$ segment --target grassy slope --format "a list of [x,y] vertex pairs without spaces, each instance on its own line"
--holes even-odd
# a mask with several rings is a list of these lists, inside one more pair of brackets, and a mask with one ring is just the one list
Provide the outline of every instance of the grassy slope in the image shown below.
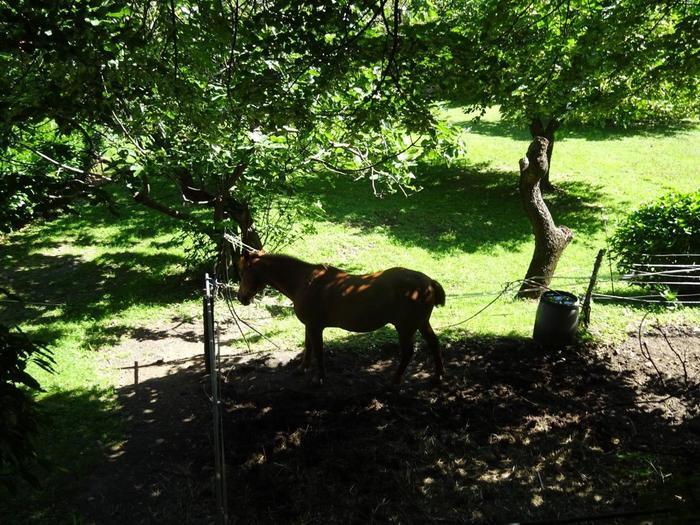
[[[28,300],[55,302],[65,305],[0,310],[3,319],[23,321],[26,330],[51,341],[57,360],[57,375],[39,377],[47,390],[39,402],[53,418],[41,444],[51,460],[75,479],[120,437],[114,417],[114,374],[99,349],[107,349],[136,325],[199,314],[198,285],[185,277],[181,242],[172,237],[172,223],[129,204],[119,222],[99,208],[85,208],[80,215],[35,225],[5,239],[0,257],[0,275]],[[517,164],[529,141],[526,133],[499,122],[493,112],[476,124],[455,108],[448,116],[465,127],[469,160],[459,167],[422,166],[419,177],[424,190],[407,198],[400,194],[376,200],[368,184],[329,177],[300,182],[299,197],[323,202],[327,219],[316,223],[317,233],[290,246],[286,251],[317,262],[327,262],[356,271],[369,271],[399,264],[421,270],[442,282],[448,293],[448,306],[435,312],[433,325],[437,328],[465,319],[491,300],[491,296],[464,295],[499,291],[505,282],[522,277],[531,256],[532,238],[516,192]],[[672,134],[642,134],[590,131],[565,132],[555,147],[552,178],[565,192],[548,199],[556,221],[572,228],[577,236],[564,255],[557,270],[559,276],[587,276],[598,248],[604,246],[606,233],[625,212],[670,190],[685,191],[697,189],[697,167],[700,163],[700,128]],[[536,305],[504,297],[481,315],[456,329],[442,331],[443,337],[459,337],[465,331],[497,335],[530,333]],[[301,343],[301,328],[288,310],[272,308],[279,299],[269,296],[258,307],[239,308],[244,317],[254,318],[263,332],[284,347]],[[69,514],[59,503],[74,487],[60,472],[49,478],[48,488],[29,505],[19,498],[0,512],[30,511],[34,517]],[[610,337],[619,336],[627,324],[641,318],[642,310],[623,306],[595,305],[593,329]],[[680,321],[699,322],[698,309],[659,314]],[[357,345],[395,336],[388,330],[365,337],[354,336]],[[558,286],[582,293],[586,282],[560,280]],[[327,339],[345,339],[348,334],[330,330]],[[255,350],[272,348],[265,340],[256,340]]]

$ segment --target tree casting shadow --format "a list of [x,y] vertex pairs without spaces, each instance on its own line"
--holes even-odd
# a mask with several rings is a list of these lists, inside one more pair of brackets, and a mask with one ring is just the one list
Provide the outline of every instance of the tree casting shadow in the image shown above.
[[[436,253],[462,251],[470,253],[490,247],[515,249],[532,238],[531,227],[524,213],[518,192],[518,173],[495,170],[485,165],[473,165],[464,167],[426,166],[422,167],[419,183],[423,189],[407,197],[397,193],[380,199],[374,196],[369,185],[334,176],[321,176],[308,181],[300,188],[301,193],[322,201],[329,222],[341,222],[366,231],[382,231],[399,243],[408,246],[419,246]],[[558,224],[568,225],[575,231],[587,236],[603,228],[601,209],[596,204],[602,196],[602,187],[580,182],[560,183],[561,191],[545,197]]]
[[[688,122],[676,122],[678,123],[639,125],[626,128],[618,127],[600,127],[586,126],[572,123],[566,124],[556,132],[556,140],[573,139],[582,139],[588,141],[601,141],[620,140],[632,137],[670,137],[696,129],[698,123]],[[458,125],[471,133],[496,137],[504,137],[516,140],[529,142],[532,138],[527,124],[506,120],[487,120],[475,118],[461,121]]]
[[[0,269],[0,281],[10,284],[27,303],[0,303],[0,320],[14,324],[32,318],[33,331],[46,340],[57,337],[55,322],[74,322],[88,319],[96,324],[87,330],[85,344],[95,348],[116,343],[128,328],[118,323],[108,327],[99,326],[100,321],[118,319],[121,311],[140,305],[163,305],[181,302],[196,291],[198,287],[184,270],[182,257],[168,252],[161,252],[150,254],[125,252],[104,254],[89,261],[70,254],[48,254],[30,251],[29,245],[12,245],[2,259],[13,261]],[[40,304],[32,305],[33,300]]]

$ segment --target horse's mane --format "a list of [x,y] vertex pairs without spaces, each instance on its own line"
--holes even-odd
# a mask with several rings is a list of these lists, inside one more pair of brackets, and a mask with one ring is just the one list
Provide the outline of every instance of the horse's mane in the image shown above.
[[260,257],[265,260],[278,262],[284,262],[297,266],[311,267],[328,266],[324,264],[310,263],[302,260],[296,257],[284,254],[270,253],[265,253]]

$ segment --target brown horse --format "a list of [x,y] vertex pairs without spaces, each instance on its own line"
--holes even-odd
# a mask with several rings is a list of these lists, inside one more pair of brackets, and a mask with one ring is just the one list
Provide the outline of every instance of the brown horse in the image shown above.
[[301,367],[305,372],[310,366],[312,353],[316,356],[318,371],[317,383],[322,383],[325,376],[323,361],[323,330],[327,327],[336,327],[355,332],[370,332],[389,324],[393,324],[398,333],[401,350],[401,361],[393,382],[398,385],[413,354],[413,338],[417,330],[421,332],[433,354],[435,365],[435,380],[437,384],[445,373],[438,340],[429,322],[433,307],[445,304],[445,292],[439,283],[420,272],[398,267],[371,274],[352,275],[332,266],[310,264],[289,256],[258,253],[244,253],[239,262],[240,285],[237,297],[242,304],[248,305],[253,297],[268,284],[292,300],[297,317],[305,326],[305,347]]

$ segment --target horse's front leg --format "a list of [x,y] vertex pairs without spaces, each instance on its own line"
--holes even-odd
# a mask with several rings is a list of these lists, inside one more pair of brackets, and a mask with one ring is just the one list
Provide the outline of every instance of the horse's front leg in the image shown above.
[[308,327],[305,332],[304,350],[302,354],[302,358],[301,362],[299,366],[299,370],[305,373],[310,369],[312,352]]
[[317,365],[317,374],[313,381],[314,384],[318,385],[322,385],[325,379],[325,372],[323,360],[323,328],[320,327],[306,326],[306,338],[309,344],[309,346],[305,356],[308,355],[310,360],[310,349],[316,357]]

